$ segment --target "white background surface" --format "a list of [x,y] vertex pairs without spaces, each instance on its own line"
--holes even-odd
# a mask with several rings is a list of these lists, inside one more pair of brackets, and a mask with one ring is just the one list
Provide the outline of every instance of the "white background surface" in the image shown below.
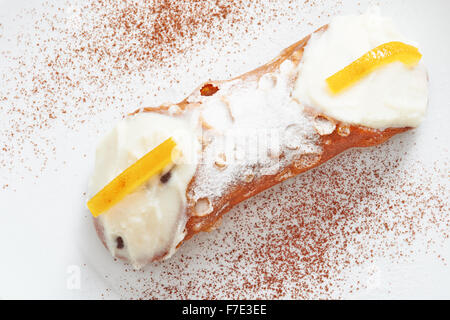
[[[157,277],[168,265],[163,263],[152,266],[137,274],[124,272],[128,267],[119,262],[114,262],[96,237],[85,203],[84,193],[93,161],[95,144],[100,134],[112,126],[119,118],[142,105],[155,105],[164,101],[177,101],[202,81],[230,77],[254,68],[277,55],[280,50],[303,37],[329,20],[328,15],[362,12],[370,5],[379,4],[382,14],[394,18],[399,28],[410,38],[418,42],[430,74],[430,100],[429,113],[424,124],[414,132],[397,137],[390,146],[379,148],[377,154],[383,162],[383,152],[404,152],[396,146],[405,141],[408,156],[401,166],[408,167],[418,160],[426,167],[428,173],[439,172],[439,176],[428,180],[441,187],[439,194],[444,204],[438,213],[445,216],[449,215],[449,158],[450,80],[450,45],[448,41],[450,2],[445,0],[419,1],[346,1],[332,6],[333,1],[318,1],[306,19],[312,23],[295,25],[279,16],[274,26],[256,27],[252,34],[257,34],[257,39],[238,37],[231,42],[233,47],[229,54],[220,54],[212,68],[207,63],[216,52],[216,43],[207,44],[207,49],[197,56],[185,59],[194,66],[189,72],[173,71],[180,82],[173,86],[163,79],[148,78],[147,82],[134,84],[133,92],[142,98],[128,97],[130,102],[128,109],[114,108],[94,114],[83,123],[76,124],[76,128],[67,129],[60,123],[48,129],[54,140],[55,151],[49,157],[45,169],[35,175],[18,162],[10,168],[1,168],[0,185],[8,184],[8,188],[0,189],[0,242],[2,246],[0,262],[0,298],[137,298],[142,296],[138,291],[151,273],[152,281],[168,281]],[[410,259],[400,262],[378,256],[369,285],[353,292],[348,288],[359,279],[358,267],[350,267],[345,272],[348,276],[339,295],[333,297],[353,298],[450,298],[450,268],[446,262],[450,259],[450,241],[437,232],[433,237],[420,235],[410,248]],[[19,20],[13,20],[23,9],[30,6],[30,1],[0,1],[0,50],[21,51],[20,46],[6,40],[22,32],[33,19],[33,14]],[[181,248],[183,257],[193,257],[192,265],[196,263],[196,257],[220,255],[212,241],[227,232],[235,232],[234,224],[238,223],[237,214],[245,211],[244,206],[237,206],[223,222],[221,231],[201,235]],[[13,77],[6,70],[7,61],[0,58],[0,94],[6,83],[5,78]],[[28,168],[40,167],[40,160],[31,154],[24,160]],[[71,275],[80,271],[80,288],[70,287]],[[430,250],[420,250],[431,240],[435,240],[438,244]],[[261,199],[270,199],[271,190],[251,202],[250,206]],[[39,10],[54,10],[35,1],[33,5]],[[157,96],[146,95],[147,89],[155,90],[161,86]],[[114,85],[120,86],[123,79],[117,79],[117,84],[111,84],[110,90],[114,91]],[[364,167],[364,161],[358,158],[354,165]],[[2,127],[9,126],[8,118],[0,121]],[[303,177],[297,177],[289,185],[302,182]],[[175,265],[180,254],[173,257]],[[59,6],[65,6],[64,2],[56,1]],[[430,210],[425,202],[423,211]],[[2,111],[9,106],[3,102]],[[156,293],[153,297],[167,297]],[[338,160],[345,161],[346,154]]]

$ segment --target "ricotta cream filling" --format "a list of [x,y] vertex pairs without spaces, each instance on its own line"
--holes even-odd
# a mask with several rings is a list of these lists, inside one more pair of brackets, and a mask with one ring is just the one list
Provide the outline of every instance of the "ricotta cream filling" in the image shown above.
[[[195,131],[190,128],[184,120],[155,113],[139,113],[123,120],[108,134],[104,138],[98,146],[96,153],[95,169],[90,182],[89,193],[91,197],[127,168],[148,152],[170,137],[174,139],[181,152],[181,157],[176,164],[171,164],[164,170],[162,175],[170,171],[170,178],[166,181],[159,175],[152,177],[148,182],[132,193],[128,195],[116,205],[98,217],[100,225],[104,228],[105,243],[113,256],[125,257],[137,268],[147,263],[153,258],[169,256],[173,253],[177,244],[184,238],[186,195],[186,189],[195,172],[199,145]],[[118,243],[123,242],[123,246]]]
[[367,13],[362,15],[336,16],[325,31],[313,34],[304,50],[304,54],[301,62],[298,67],[298,79],[293,93],[294,97],[304,104],[340,121],[380,129],[391,127],[416,127],[423,120],[428,102],[428,82],[426,69],[420,64],[412,68],[397,62],[381,67],[351,87],[338,94],[332,94],[324,80],[372,49],[384,43],[392,41],[399,41],[417,46],[406,39],[399,33],[390,19],[384,18],[376,14]]

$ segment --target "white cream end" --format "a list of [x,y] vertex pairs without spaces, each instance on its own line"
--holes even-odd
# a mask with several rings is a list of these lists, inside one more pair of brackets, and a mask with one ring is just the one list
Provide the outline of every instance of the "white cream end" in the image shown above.
[[[196,156],[199,149],[196,135],[184,120],[154,113],[139,113],[123,120],[102,140],[97,149],[95,167],[89,186],[89,193],[91,197],[124,170],[168,138],[172,136],[181,152],[181,157],[176,164],[171,164],[160,174],[152,178],[146,183],[99,217],[99,222],[104,231],[105,242],[113,256],[127,258],[137,269],[154,258],[168,257],[175,251],[175,247],[184,236],[184,229],[187,218],[185,214],[186,196],[186,189],[195,172],[197,164]],[[169,179],[160,178],[170,170]]]
[[342,93],[335,95],[328,89],[325,79],[340,70],[372,49],[384,43],[392,41],[400,41],[411,44],[398,32],[390,19],[383,18],[375,14],[343,16],[334,18],[326,31],[313,35],[305,48],[303,58],[298,70],[299,74],[293,96],[304,104],[340,121],[380,129],[391,127],[417,127],[422,121],[426,112],[428,101],[428,81],[426,69],[420,64],[412,69],[398,62],[387,65],[375,71]]

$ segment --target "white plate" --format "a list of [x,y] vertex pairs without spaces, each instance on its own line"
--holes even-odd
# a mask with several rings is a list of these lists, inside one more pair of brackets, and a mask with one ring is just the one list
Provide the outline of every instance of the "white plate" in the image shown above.
[[[416,130],[397,136],[382,146],[370,149],[349,151],[319,168],[281,184],[238,206],[228,213],[218,231],[198,235],[183,246],[171,260],[154,264],[138,272],[112,259],[95,235],[84,192],[93,162],[95,145],[100,135],[113,126],[118,119],[143,105],[157,105],[165,101],[178,101],[203,81],[236,76],[268,61],[286,47],[327,22],[332,15],[365,11],[372,1],[341,1],[309,1],[288,5],[286,0],[273,5],[259,1],[239,15],[231,13],[211,27],[216,32],[202,44],[194,36],[195,49],[174,55],[172,68],[148,60],[133,64],[144,68],[143,74],[99,69],[101,64],[93,62],[80,47],[87,44],[105,49],[102,31],[93,31],[91,23],[121,22],[113,17],[103,21],[87,7],[80,11],[82,1],[50,1],[54,6],[34,2],[2,0],[0,4],[0,170],[0,243],[2,247],[0,270],[0,298],[407,298],[450,298],[450,254],[449,177],[450,47],[448,41],[450,1],[381,1],[381,14],[393,17],[404,34],[419,43],[430,75],[430,106],[426,121]],[[110,67],[133,59],[124,51],[118,62],[106,60],[103,65]],[[120,43],[142,54],[142,44],[133,44],[131,38]],[[242,18],[232,26],[223,23],[238,15]],[[82,41],[71,36],[86,30]],[[155,46],[152,55],[162,47]]]

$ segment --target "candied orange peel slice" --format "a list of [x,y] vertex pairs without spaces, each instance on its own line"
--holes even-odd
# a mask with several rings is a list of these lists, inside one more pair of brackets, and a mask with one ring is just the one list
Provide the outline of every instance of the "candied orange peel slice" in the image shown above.
[[177,155],[176,144],[172,138],[169,138],[146,154],[109,183],[88,201],[87,205],[93,216],[96,217],[105,212],[124,198],[127,194],[131,193],[137,188],[143,184],[156,174],[162,171],[173,159]]
[[326,79],[326,81],[332,93],[336,94],[351,86],[381,66],[397,61],[401,62],[408,66],[413,66],[417,64],[422,56],[418,49],[416,47],[400,42],[395,41],[383,44],[371,50],[341,70]]

